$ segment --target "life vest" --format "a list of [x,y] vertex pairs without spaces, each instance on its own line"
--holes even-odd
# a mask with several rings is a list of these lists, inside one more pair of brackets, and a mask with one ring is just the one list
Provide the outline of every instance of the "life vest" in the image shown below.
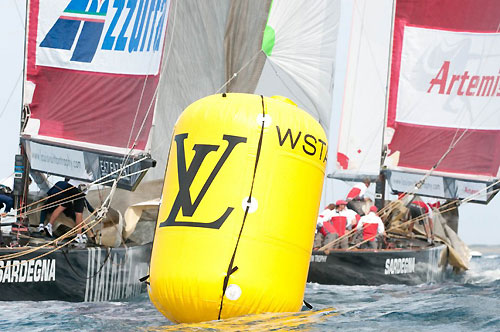
[[374,241],[375,239],[376,234],[377,236],[378,224],[376,223],[364,223],[363,226],[363,240],[371,239],[370,240],[370,241]]
[[320,231],[324,236],[325,236],[329,234],[337,233],[339,236],[343,236],[345,234],[347,219],[345,216],[334,216],[328,221],[324,223],[323,222],[323,226]]

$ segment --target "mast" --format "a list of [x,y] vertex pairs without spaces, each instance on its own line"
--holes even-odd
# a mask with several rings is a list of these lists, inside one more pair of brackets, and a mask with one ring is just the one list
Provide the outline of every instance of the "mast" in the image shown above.
[[[18,210],[26,201],[29,184],[28,185],[29,164],[25,152],[19,138],[19,145],[18,149],[19,153],[15,156],[13,188],[14,202],[14,209]],[[23,60],[21,95],[20,134],[24,126],[27,116],[24,105],[25,95],[26,68],[27,54],[28,26],[28,18],[29,0],[25,0],[25,5],[24,39]]]
[[375,205],[378,209],[382,209],[385,205],[386,180],[385,175],[383,171],[383,166],[386,155],[385,138],[385,131],[387,120],[388,113],[389,91],[391,73],[392,53],[392,49],[394,34],[395,6],[395,0],[394,0],[392,7],[392,16],[390,34],[390,44],[389,49],[390,51],[388,59],[388,67],[386,85],[386,93],[385,108],[382,135],[381,139],[382,139],[380,155],[381,155],[380,162],[380,171],[379,176],[376,182],[375,201]]

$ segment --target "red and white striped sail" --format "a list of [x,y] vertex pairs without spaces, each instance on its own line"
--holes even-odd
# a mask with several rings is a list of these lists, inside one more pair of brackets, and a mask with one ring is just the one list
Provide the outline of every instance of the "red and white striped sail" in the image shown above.
[[25,95],[25,102],[31,113],[21,136],[25,141],[32,167],[39,170],[80,178],[91,178],[83,167],[89,160],[81,151],[91,151],[106,155],[125,155],[133,148],[132,154],[137,155],[148,151],[148,141],[151,129],[170,2],[166,0],[111,1],[105,0],[65,0],[61,1],[31,0],[29,4],[29,22],[28,26]]
[[411,189],[408,172],[414,172],[414,178],[437,166],[421,191],[425,194],[438,197],[468,197],[475,194],[474,201],[487,202],[492,196],[486,194],[488,185],[499,177],[500,155],[498,148],[500,141],[500,61],[500,2],[492,0],[472,1],[468,0],[452,1],[419,1],[399,0],[396,5],[389,100],[386,133],[389,154],[384,163],[391,172],[388,177],[392,187],[400,191]]
[[451,146],[455,146],[437,167],[436,173],[468,179],[487,179],[498,178],[500,155],[498,148],[500,144],[500,60],[500,3],[494,0],[474,1],[397,1],[394,34],[387,129],[392,132],[392,140],[388,141],[390,152],[387,165],[392,169],[426,171],[432,168]]

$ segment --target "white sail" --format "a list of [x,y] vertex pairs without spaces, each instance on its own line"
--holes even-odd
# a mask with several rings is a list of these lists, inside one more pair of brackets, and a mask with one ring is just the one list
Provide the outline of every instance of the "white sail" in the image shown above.
[[[329,158],[328,172],[338,177],[355,178],[360,178],[367,175],[378,176],[380,169],[386,105],[386,98],[390,51],[393,8],[393,0],[376,1],[365,1],[343,2],[342,11],[342,17],[344,21],[341,32],[342,44],[338,46],[338,50],[331,127],[335,128],[329,137],[331,148]],[[338,136],[338,148],[335,152],[335,144]]]
[[340,1],[323,0],[315,2],[314,6],[309,6],[307,1],[273,1],[263,39],[262,49],[266,56],[266,62],[254,93],[268,95],[283,95],[293,100],[300,107],[315,117],[327,132],[330,120],[337,39],[340,11]]

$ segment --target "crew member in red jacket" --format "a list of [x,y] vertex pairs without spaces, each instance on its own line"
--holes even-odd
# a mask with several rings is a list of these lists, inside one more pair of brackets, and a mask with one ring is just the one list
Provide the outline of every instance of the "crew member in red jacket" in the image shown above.
[[358,183],[354,185],[348,193],[346,199],[347,201],[354,200],[363,200],[366,192],[371,183],[370,179],[366,178],[363,181]]
[[325,237],[321,230],[325,222],[329,221],[332,217],[333,216],[333,212],[336,206],[335,204],[331,203],[319,214],[317,220],[317,224],[314,242],[313,249],[313,250],[317,250],[318,248],[322,247],[324,243]]
[[[327,221],[325,221],[320,229],[320,233],[324,236],[324,245],[328,244],[337,239],[345,235],[346,230],[351,229],[352,225],[356,222],[356,214],[353,210],[346,209],[347,202],[343,200],[338,200],[335,205],[335,209],[330,213],[330,219]],[[348,249],[348,239],[349,238],[345,237],[330,247],[333,248],[337,248]],[[316,249],[318,247],[316,242],[315,247]]]
[[367,241],[360,246],[363,248],[376,249],[381,247],[382,236],[385,236],[385,228],[383,223],[381,219],[377,214],[377,207],[371,205],[369,213],[361,218],[356,226],[356,230],[362,232],[363,241]]

